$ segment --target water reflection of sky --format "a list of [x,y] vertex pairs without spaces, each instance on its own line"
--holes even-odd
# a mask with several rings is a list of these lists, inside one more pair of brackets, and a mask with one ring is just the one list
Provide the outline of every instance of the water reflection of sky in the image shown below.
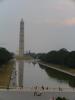
[[52,88],[53,87],[57,87],[58,88],[59,87],[70,88],[68,81],[66,81],[63,79],[61,79],[61,80],[55,77],[50,76],[52,75],[47,75],[49,74],[45,71],[47,70],[45,70],[41,68],[40,68],[38,64],[35,64],[35,66],[31,63],[24,62],[24,68],[23,81],[23,85],[29,87],[36,85],[40,86],[45,85],[43,86],[48,86]]

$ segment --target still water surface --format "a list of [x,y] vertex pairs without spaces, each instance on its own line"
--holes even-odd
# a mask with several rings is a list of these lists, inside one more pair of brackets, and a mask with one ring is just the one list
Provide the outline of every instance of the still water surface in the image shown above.
[[[33,64],[32,62],[24,61],[17,61],[16,63],[16,67],[17,67],[19,74],[18,72],[19,80],[19,85],[22,85],[26,87],[30,87],[38,85],[38,86],[42,86],[42,85],[51,87],[52,88],[56,88],[60,87],[65,88],[73,88],[75,83],[73,79],[65,75],[64,75],[61,73],[49,68],[44,68],[46,67],[41,66],[37,63],[38,64]],[[22,80],[23,78],[23,82]]]

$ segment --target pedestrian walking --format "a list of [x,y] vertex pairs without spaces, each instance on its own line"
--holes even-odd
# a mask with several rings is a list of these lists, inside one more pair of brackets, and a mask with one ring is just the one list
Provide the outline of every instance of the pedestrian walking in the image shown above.
[[35,90],[34,92],[34,96],[37,96],[37,92]]
[[46,90],[48,90],[48,86],[47,85]]
[[37,96],[37,86],[35,86],[34,89],[34,96]]
[[42,85],[41,89],[42,87],[42,90],[44,90],[44,86]]

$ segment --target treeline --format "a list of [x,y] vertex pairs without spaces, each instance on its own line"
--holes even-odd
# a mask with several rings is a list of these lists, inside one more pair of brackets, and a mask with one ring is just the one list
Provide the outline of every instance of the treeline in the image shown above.
[[0,65],[7,63],[9,60],[13,58],[13,53],[11,53],[7,50],[5,48],[1,48],[0,46]]
[[52,63],[53,64],[57,64],[64,65],[75,68],[75,51],[73,51],[69,52],[67,49],[63,48],[59,50],[58,51],[54,50],[47,53],[39,54],[37,55],[39,59],[45,62]]

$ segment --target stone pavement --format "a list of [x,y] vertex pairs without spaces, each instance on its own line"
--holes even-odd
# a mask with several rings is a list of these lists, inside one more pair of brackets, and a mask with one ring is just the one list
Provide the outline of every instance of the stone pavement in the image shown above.
[[50,100],[54,97],[55,98],[59,96],[64,97],[65,97],[69,100],[75,100],[75,92],[46,92],[44,93],[40,96],[34,96],[34,92],[30,92],[20,91],[12,91],[6,90],[8,91],[0,91],[0,100]]

